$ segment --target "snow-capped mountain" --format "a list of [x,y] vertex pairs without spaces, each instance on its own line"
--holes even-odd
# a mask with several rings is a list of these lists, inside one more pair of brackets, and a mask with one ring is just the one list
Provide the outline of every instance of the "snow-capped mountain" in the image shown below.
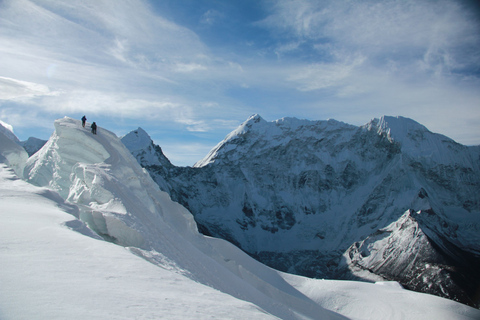
[[351,279],[368,279],[374,281],[381,279],[398,279],[407,287],[413,290],[426,292],[447,297],[454,300],[476,305],[475,297],[477,293],[479,280],[478,271],[480,260],[477,256],[466,253],[461,249],[455,246],[442,235],[428,228],[433,211],[420,211],[416,213],[410,210],[388,226],[377,231],[365,239],[352,245],[344,254],[340,269],[344,268],[344,277]]
[[25,150],[28,154],[30,156],[37,152],[39,150],[45,145],[47,141],[33,137],[29,137],[28,139],[24,141],[20,141],[19,143]]
[[[397,318],[436,319],[476,319],[480,314],[478,310],[449,300],[405,290],[395,282],[362,283],[354,281],[333,281],[309,279],[276,271],[257,262],[226,241],[199,235],[192,216],[184,207],[174,202],[156,185],[114,134],[102,128],[94,136],[82,127],[79,121],[65,118],[55,121],[55,130],[47,144],[24,164],[26,181],[21,180],[9,166],[12,162],[5,157],[0,158],[0,258],[2,269],[0,276],[0,315],[2,319],[144,319],[148,318],[193,319],[219,318],[226,319],[348,319],[393,319]],[[16,153],[19,146],[5,135],[0,131],[0,150],[2,155]]]
[[[369,265],[373,260],[362,260],[364,270],[378,270],[373,272],[384,279],[395,279],[407,287],[424,292],[430,292],[474,305],[472,287],[480,285],[479,277],[471,272],[479,262],[480,250],[480,147],[466,147],[444,136],[434,133],[411,119],[385,116],[358,127],[333,120],[313,121],[286,118],[268,123],[258,115],[254,115],[238,127],[191,169],[171,166],[159,149],[149,142],[149,150],[133,153],[163,190],[193,213],[201,231],[205,234],[229,240],[260,261],[280,270],[316,278],[356,277],[366,279],[358,269],[351,267],[346,275],[344,257],[352,252],[352,244],[376,239],[372,234],[402,220],[406,211],[422,212],[422,228],[432,231],[425,233],[428,241],[415,238],[418,243],[430,243],[446,262],[439,265],[437,256],[421,261],[407,254],[397,257],[396,264],[414,263],[417,270],[433,265],[450,274],[455,287],[446,282],[432,286],[439,278],[424,276],[424,282],[413,285],[408,272],[384,272]],[[392,246],[405,246],[398,235],[392,238]],[[469,262],[471,269],[462,267],[466,258]],[[465,286],[464,276],[473,282]],[[142,139],[148,140],[145,133],[141,132]],[[149,161],[152,156],[157,163]],[[358,259],[349,262],[358,264]]]

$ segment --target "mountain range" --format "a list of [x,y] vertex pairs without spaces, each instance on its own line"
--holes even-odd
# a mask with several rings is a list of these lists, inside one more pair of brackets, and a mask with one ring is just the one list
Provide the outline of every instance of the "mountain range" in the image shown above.
[[253,115],[228,135],[204,158],[191,167],[175,167],[140,127],[121,139],[141,165],[148,171],[159,187],[193,214],[200,230],[203,234],[228,240],[259,261],[282,271],[314,278],[341,279],[360,279],[368,281],[393,280],[412,290],[434,294],[478,307],[480,258],[480,146],[464,146],[443,135],[430,132],[426,127],[408,118],[383,116],[360,127],[333,120],[315,121],[286,118],[268,122],[258,115]]

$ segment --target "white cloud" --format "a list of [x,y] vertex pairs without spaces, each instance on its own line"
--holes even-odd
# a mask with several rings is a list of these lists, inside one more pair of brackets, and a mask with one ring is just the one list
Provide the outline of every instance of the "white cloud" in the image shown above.
[[40,84],[8,78],[0,76],[0,100],[9,100],[30,98],[40,96],[47,96],[58,95],[58,92],[52,92],[47,86]]
[[[47,112],[53,114],[85,112],[108,116],[139,118],[145,117],[150,120],[171,121],[184,125],[190,130],[201,131],[208,127],[195,118],[194,106],[203,102],[194,94],[205,84],[194,79],[186,78],[189,74],[207,70],[207,65],[216,63],[196,34],[153,13],[147,2],[136,0],[129,1],[87,0],[79,2],[35,0],[21,0],[0,2],[0,77],[0,99],[9,100],[23,98],[17,110],[36,108],[36,112]],[[190,96],[184,92],[185,82],[189,83]],[[15,118],[12,107],[8,112],[11,119]]]
[[297,71],[294,75],[290,76],[287,80],[292,81],[299,84],[298,90],[303,91],[309,91],[322,89],[344,85],[343,81],[350,77],[354,69],[358,66],[362,65],[365,59],[362,57],[358,57],[351,61],[347,61],[343,63],[333,63],[329,64],[325,63],[317,63],[306,66]]
[[178,72],[184,73],[188,73],[198,71],[202,71],[207,70],[207,67],[203,65],[195,63],[187,63],[189,64],[182,63],[178,63],[177,65],[176,63],[175,70]]
[[479,20],[457,2],[449,0],[433,1],[416,1],[412,0],[400,1],[389,0],[385,1],[339,1],[286,0],[275,2],[272,13],[258,24],[302,41],[310,41],[313,45],[332,44],[336,50],[355,52],[371,59],[375,57],[379,66],[383,66],[386,57],[408,63],[413,60],[422,60],[428,68],[437,69],[444,66],[448,70],[467,61],[478,64],[479,53],[474,57],[467,57],[464,50],[480,46]]

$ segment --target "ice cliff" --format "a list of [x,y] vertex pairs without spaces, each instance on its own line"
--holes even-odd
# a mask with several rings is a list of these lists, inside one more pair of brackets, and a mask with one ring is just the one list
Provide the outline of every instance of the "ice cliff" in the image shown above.
[[23,177],[23,172],[25,164],[28,158],[27,152],[19,145],[19,141],[13,132],[13,128],[9,125],[1,121],[0,122],[0,163],[5,163],[12,168],[19,177]]

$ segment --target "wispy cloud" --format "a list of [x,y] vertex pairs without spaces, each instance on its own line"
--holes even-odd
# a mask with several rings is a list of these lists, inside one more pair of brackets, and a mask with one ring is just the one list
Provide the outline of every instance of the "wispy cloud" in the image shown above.
[[422,63],[425,69],[436,69],[440,66],[449,73],[469,64],[478,65],[480,53],[472,51],[480,45],[479,22],[474,12],[470,12],[458,2],[449,0],[433,1],[396,1],[392,0],[382,1],[340,1],[284,0],[275,2],[270,15],[258,24],[294,39],[311,42],[313,46],[324,48],[324,44],[329,44],[333,59],[337,52],[357,53],[375,60],[376,65],[383,66],[391,60],[406,63]]
[[332,63],[314,63],[306,66],[298,71],[287,79],[288,80],[299,84],[297,88],[301,91],[309,91],[334,87],[345,86],[344,80],[350,77],[354,69],[362,64],[365,59],[362,57],[357,57],[352,61],[348,61]]
[[[282,0],[273,2],[268,16],[256,24],[271,31],[277,39],[277,45],[272,50],[276,53],[280,52],[284,62],[286,53],[295,58],[296,63],[291,65],[290,74],[287,78],[300,91],[310,92],[317,101],[304,104],[307,114],[327,115],[360,124],[373,114],[398,114],[412,117],[428,125],[435,131],[441,131],[454,137],[465,136],[460,131],[480,134],[479,129],[472,126],[473,121],[480,128],[480,93],[474,88],[480,86],[480,23],[476,11],[470,11],[462,2],[446,0],[434,1],[347,1]],[[455,127],[462,120],[465,126],[461,129]],[[452,117],[460,120],[448,123]]]
[[388,114],[409,116],[427,125],[431,130],[474,142],[473,136],[480,136],[480,91],[480,22],[459,0],[385,1],[288,0],[252,2],[196,2],[194,8],[175,7],[182,11],[179,19],[163,10],[160,2],[145,0],[95,0],[73,1],[38,0],[2,0],[0,8],[0,117],[16,127],[31,128],[37,123],[51,122],[52,117],[84,113],[103,119],[99,123],[112,120],[122,124],[133,122],[152,128],[158,126],[179,139],[205,137],[213,147],[227,133],[252,113],[259,113],[273,121],[275,117],[294,116],[315,119],[332,118],[361,125],[373,117]]
[[[192,81],[185,74],[207,70],[205,63],[215,63],[209,56],[208,50],[195,33],[154,14],[148,4],[143,1],[105,1],[89,0],[77,2],[33,0],[7,1],[1,2],[0,17],[0,38],[2,45],[0,52],[2,63],[2,87],[0,94],[4,99],[36,97],[35,106],[47,112],[92,112],[98,115],[130,116],[135,117],[142,115],[151,119],[184,123],[190,128],[196,120],[189,118],[193,104],[180,88],[183,81]],[[25,102],[25,108],[31,108],[31,103]],[[60,93],[52,97],[52,92]],[[49,96],[38,99],[42,95]],[[163,117],[155,116],[162,113]]]
[[57,92],[52,92],[47,86],[40,84],[13,79],[0,76],[0,100],[18,100],[27,99],[32,97],[57,95]]

